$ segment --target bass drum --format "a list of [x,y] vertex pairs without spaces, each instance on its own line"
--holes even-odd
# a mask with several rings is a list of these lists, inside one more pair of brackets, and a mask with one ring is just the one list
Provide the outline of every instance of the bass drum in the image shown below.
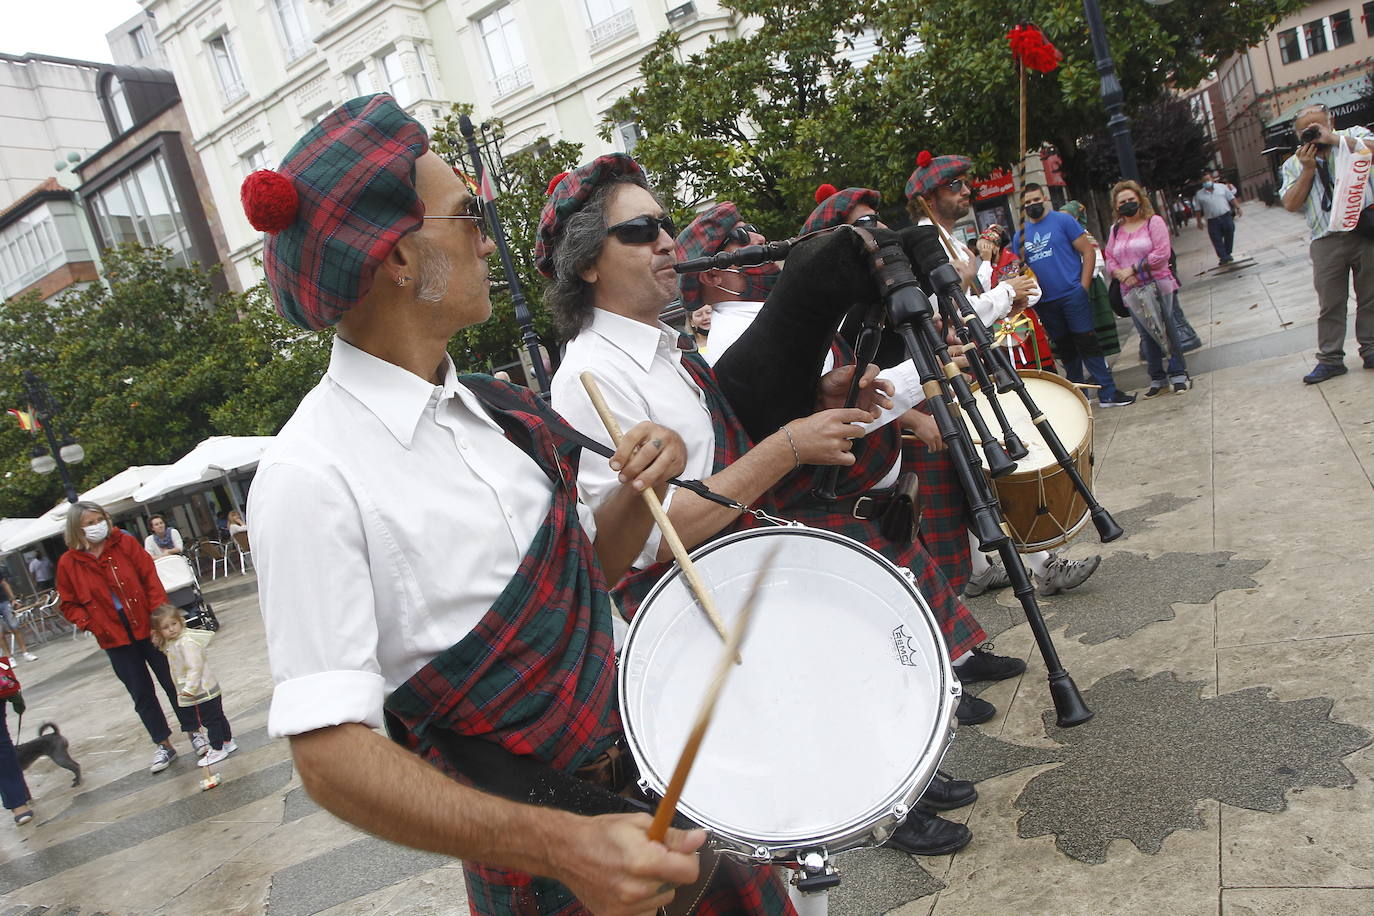
[[[867,547],[841,535],[798,526],[745,530],[699,548],[692,557],[731,628],[765,558],[777,548],[773,566],[760,590],[740,663],[732,670],[678,805],[679,813],[711,830],[716,848],[760,861],[793,862],[804,852],[832,853],[883,842],[931,781],[953,735],[955,708],[962,689],[953,675],[937,622],[909,575]],[[631,625],[622,652],[618,685],[624,729],[646,793],[662,798],[723,648],[721,639],[691,595],[680,569],[676,566],[651,591]]]
[[[1028,455],[1017,462],[1017,471],[992,481],[1016,549],[1026,553],[1056,548],[1074,537],[1089,520],[1089,509],[1067,473],[1060,467],[1019,397],[1010,392],[997,398],[1012,426],[1028,450]],[[1057,374],[1033,370],[1018,371],[1033,401],[1054,429],[1089,489],[1092,485],[1093,449],[1091,405],[1080,389]],[[980,412],[998,432],[993,415],[977,385],[973,388]],[[970,423],[969,430],[979,448],[974,449],[985,469],[986,463],[976,431]]]

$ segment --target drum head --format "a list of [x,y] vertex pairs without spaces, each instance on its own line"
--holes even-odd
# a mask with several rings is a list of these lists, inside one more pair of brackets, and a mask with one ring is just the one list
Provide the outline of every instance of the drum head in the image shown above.
[[[1066,450],[1072,453],[1088,439],[1091,429],[1091,411],[1086,397],[1070,382],[1055,374],[1022,370],[1019,374],[1036,405],[1053,426]],[[1027,447],[1028,455],[1018,460],[1015,475],[1055,467],[1056,461],[1021,400],[1015,393],[998,396],[998,402],[1018,436]],[[980,412],[994,434],[1000,435],[1000,428],[980,389],[973,392]],[[975,449],[979,460],[986,468],[986,460],[981,449]],[[973,426],[969,423],[969,429],[976,442],[981,443]]]
[[[900,803],[910,805],[931,778],[946,745],[957,688],[938,627],[923,599],[895,567],[866,547],[844,537],[812,529],[788,527],[740,532],[699,549],[693,557],[728,625],[732,627],[757,571],[773,547],[781,548],[758,599],[740,664],[732,670],[678,807],[691,819],[737,841],[745,849],[785,850],[826,846],[833,852],[857,844]],[[633,622],[624,647],[620,675],[622,715],[630,746],[647,784],[661,795],[674,769],[722,650],[722,642],[692,598],[677,567],[654,588]]]

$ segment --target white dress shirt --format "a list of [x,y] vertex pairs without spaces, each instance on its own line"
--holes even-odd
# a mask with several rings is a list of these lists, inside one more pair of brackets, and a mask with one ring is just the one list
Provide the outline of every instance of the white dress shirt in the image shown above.
[[[987,327],[991,327],[994,322],[1005,317],[1010,313],[1016,293],[1009,283],[1003,281],[991,289],[986,289],[987,284],[982,282],[980,273],[980,280],[986,291],[980,294],[967,296],[974,311]],[[964,264],[974,259],[975,255],[967,245],[947,233],[940,233],[942,244],[951,263]],[[1040,292],[1038,286],[1031,293],[1027,300],[1032,305],[1040,300]],[[917,225],[932,225],[930,218],[922,218]],[[990,266],[987,277],[991,276]]]
[[[651,325],[597,308],[589,325],[568,343],[562,362],[551,384],[552,405],[575,429],[610,447],[611,440],[579,377],[590,369],[623,432],[646,419],[675,430],[683,439],[688,453],[683,479],[704,479],[714,472],[715,434],[708,403],[682,363],[677,342],[681,334],[664,323]],[[620,483],[605,461],[587,462],[585,454],[578,476],[580,493],[593,507],[599,507]],[[654,564],[662,537],[656,525],[633,566],[642,569]],[[669,487],[663,504],[669,507],[676,488]]]
[[[384,698],[434,657],[462,639],[483,616],[505,588],[550,509],[552,482],[525,453],[509,441],[468,390],[457,382],[452,361],[445,359],[443,384],[438,386],[336,338],[328,371],[263,455],[250,495],[249,525],[274,688],[268,723],[269,734],[277,738],[346,722],[380,727]],[[585,530],[595,536],[590,510],[578,507]]]

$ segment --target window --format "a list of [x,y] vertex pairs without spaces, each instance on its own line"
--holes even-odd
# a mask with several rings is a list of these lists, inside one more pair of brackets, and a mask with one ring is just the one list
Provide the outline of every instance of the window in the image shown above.
[[379,62],[387,89],[394,97],[400,107],[407,107],[421,98],[433,95],[422,60],[417,73],[406,75],[400,51],[393,49],[380,56]]
[[1282,63],[1287,64],[1300,60],[1305,56],[1303,52],[1302,45],[1298,37],[1297,29],[1293,28],[1279,33],[1278,38]]
[[629,0],[583,0],[589,25],[588,34],[589,44],[594,48],[612,41],[635,30],[635,21]]
[[117,134],[123,134],[133,127],[133,118],[130,111],[122,82],[118,77],[110,76],[108,83],[108,98],[111,115],[114,121]]
[[1332,47],[1342,47],[1353,43],[1355,39],[1353,32],[1351,17],[1349,11],[1341,11],[1330,16],[1329,21],[1332,34]]
[[141,59],[148,56],[151,50],[148,38],[144,28],[140,26],[133,29],[128,33],[137,58]]
[[222,33],[207,42],[226,105],[233,102],[247,94],[237,62],[227,33]]
[[1328,46],[1324,20],[1319,19],[1308,23],[1303,26],[1303,30],[1307,49],[1307,57],[1328,51]]
[[1374,37],[1374,0],[1364,3],[1362,18],[1365,23],[1367,37]]
[[243,173],[245,177],[255,171],[271,168],[269,157],[266,145],[260,145],[240,156]]
[[532,78],[517,31],[513,13],[509,6],[503,6],[480,20],[477,26],[486,50],[495,91],[498,97],[508,94],[532,82]]
[[57,233],[53,217],[47,205],[43,205],[0,231],[0,299],[8,298],[66,262],[66,254]]
[[311,48],[308,29],[301,0],[273,0],[281,30],[285,50],[289,61],[297,60],[308,52]]
[[365,65],[347,74],[349,85],[355,98],[374,94],[376,90],[371,73]]
[[616,126],[616,135],[622,148],[625,153],[632,155],[637,144],[643,135],[636,121],[619,121]]
[[155,153],[149,158],[119,177],[116,182],[92,196],[91,201],[104,242],[111,246],[126,243],[166,247],[171,253],[170,261],[189,266],[192,259],[191,242],[161,153]]

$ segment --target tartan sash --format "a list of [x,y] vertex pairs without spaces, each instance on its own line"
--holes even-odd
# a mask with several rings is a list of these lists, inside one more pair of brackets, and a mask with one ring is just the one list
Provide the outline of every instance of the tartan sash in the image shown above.
[[[550,435],[533,403],[528,412],[487,407],[508,438],[535,461],[555,485],[548,514],[507,587],[471,633],[440,654],[396,690],[384,704],[390,720],[404,726],[407,745],[436,767],[457,778],[426,736],[434,728],[489,739],[515,754],[529,756],[566,773],[602,754],[622,732],[616,701],[611,609],[602,573],[577,513],[576,472],[578,446]],[[486,914],[579,912],[580,908],[566,887],[550,879],[464,862],[473,912]],[[534,394],[485,376],[463,375],[458,380],[482,399],[483,391],[498,388],[529,402]]]

